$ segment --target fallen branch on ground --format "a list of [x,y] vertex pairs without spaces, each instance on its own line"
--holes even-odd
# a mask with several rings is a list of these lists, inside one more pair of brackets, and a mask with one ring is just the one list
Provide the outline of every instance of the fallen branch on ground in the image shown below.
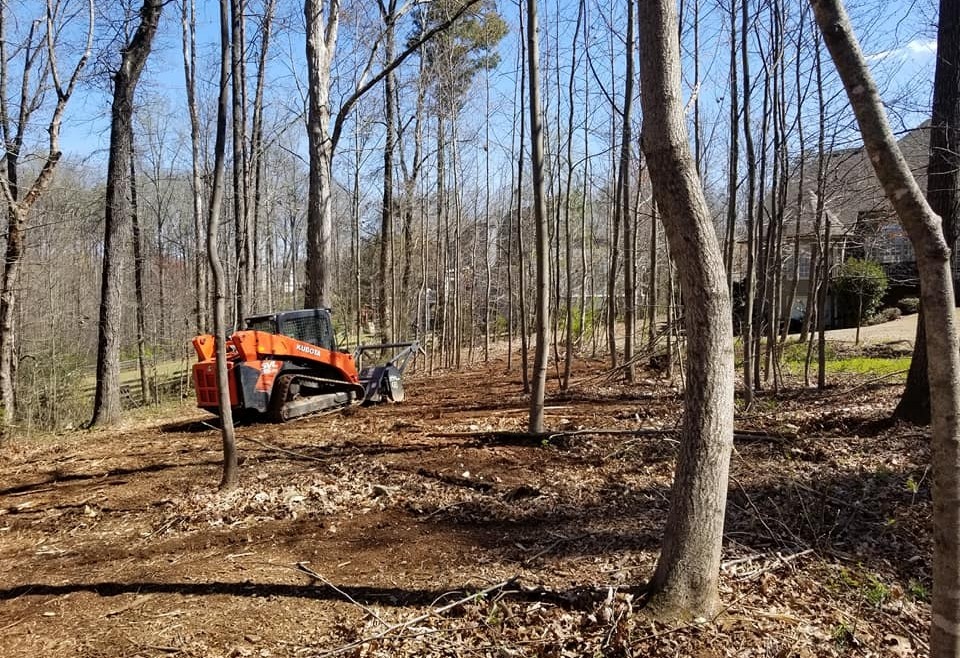
[[362,609],[369,615],[385,626],[387,626],[386,622],[373,610],[357,601],[346,592],[338,587],[322,575],[306,566],[307,562],[298,562],[296,565],[297,570],[309,576],[316,582],[320,582],[329,587],[344,597],[346,600]]
[[[535,445],[562,439],[588,435],[603,436],[674,436],[682,433],[679,428],[662,428],[612,429],[599,428],[552,432],[535,433],[512,431],[437,432],[428,433],[424,436],[435,438],[469,438],[494,442],[503,442]],[[741,441],[763,441],[775,443],[786,443],[795,438],[745,430],[734,432],[734,439]]]
[[252,437],[244,436],[239,439],[249,441],[258,445],[265,449],[271,450],[297,458],[311,461],[322,462],[329,461],[326,459],[319,458],[303,453],[290,450],[274,445],[262,441]]
[[516,582],[517,577],[513,577],[441,607],[432,609],[426,613],[400,623],[389,626],[384,630],[367,637],[349,643],[333,649],[317,654],[318,658],[337,655],[353,650],[366,644],[383,638],[392,633],[409,628],[434,616],[442,615],[453,609],[484,597],[494,592],[502,591]]

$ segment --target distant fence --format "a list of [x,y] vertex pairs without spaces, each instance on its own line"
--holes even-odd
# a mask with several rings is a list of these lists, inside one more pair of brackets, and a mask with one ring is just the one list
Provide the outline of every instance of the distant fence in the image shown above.
[[[191,380],[192,371],[190,362],[185,358],[179,360],[168,360],[160,362],[148,362],[145,366],[146,383],[149,393],[148,397],[144,395],[138,359],[120,361],[120,393],[124,406],[138,406],[149,400],[165,399],[170,397],[183,398],[192,393]],[[85,368],[84,382],[80,390],[84,396],[93,397],[96,389],[96,365]]]

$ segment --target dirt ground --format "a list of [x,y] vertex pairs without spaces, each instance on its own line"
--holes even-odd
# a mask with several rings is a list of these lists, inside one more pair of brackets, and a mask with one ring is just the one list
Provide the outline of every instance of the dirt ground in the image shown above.
[[647,372],[631,387],[604,379],[602,363],[578,363],[578,382],[568,395],[550,395],[547,426],[570,432],[600,428],[621,433],[579,433],[537,442],[482,432],[522,430],[527,415],[518,375],[499,361],[468,371],[413,375],[404,404],[358,409],[277,425],[251,424],[238,429],[242,483],[234,492],[218,494],[219,434],[206,417],[185,406],[158,422],[7,443],[0,449],[0,656],[170,657],[285,656],[901,656],[926,655],[930,570],[928,438],[922,430],[886,422],[899,386],[842,379],[824,395],[797,389],[777,398],[762,395],[750,413],[738,414],[721,578],[722,613],[676,626],[661,622],[643,608],[642,585],[653,572],[668,504],[680,408],[679,392]]

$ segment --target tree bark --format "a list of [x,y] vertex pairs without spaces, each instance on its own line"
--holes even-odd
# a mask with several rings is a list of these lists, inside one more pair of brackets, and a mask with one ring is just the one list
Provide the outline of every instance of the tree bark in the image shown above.
[[213,314],[217,375],[218,398],[220,413],[223,462],[220,489],[225,490],[235,487],[238,481],[238,463],[230,398],[226,354],[226,304],[227,290],[225,273],[219,253],[219,222],[223,198],[226,140],[226,126],[228,110],[230,53],[230,36],[228,10],[228,0],[220,0],[221,61],[216,132],[214,151],[214,167],[207,225],[207,248],[213,281]]
[[734,289],[733,272],[736,241],[737,201],[739,186],[739,177],[738,173],[740,134],[739,125],[737,57],[737,43],[736,2],[731,2],[730,15],[729,82],[730,86],[729,119],[730,151],[728,161],[727,200],[724,253],[725,265],[727,270],[728,288],[732,294]]
[[531,375],[531,397],[528,432],[541,434],[544,430],[544,406],[548,352],[549,302],[549,292],[547,214],[545,198],[543,120],[540,97],[538,28],[536,0],[527,0],[527,35],[530,106],[529,110],[535,229],[536,295],[535,324],[536,341],[534,359]]
[[742,123],[746,158],[747,178],[746,223],[747,231],[746,250],[746,273],[743,292],[745,302],[742,323],[744,397],[747,407],[751,404],[754,396],[753,359],[754,315],[756,256],[757,246],[754,207],[756,192],[756,155],[754,145],[750,112],[752,83],[749,67],[748,35],[750,22],[749,7],[749,0],[742,0],[741,9],[741,52],[743,84],[742,91],[743,112]]
[[308,180],[306,285],[304,303],[305,308],[328,307],[332,306],[332,264],[333,260],[332,239],[333,226],[331,198],[333,144],[329,133],[330,111],[330,68],[338,32],[340,0],[331,0],[324,11],[324,0],[304,0],[304,10],[307,28],[306,49],[308,80],[308,111],[307,130],[310,167]]
[[[566,287],[565,294],[565,349],[563,374],[561,378],[561,390],[568,391],[571,375],[574,346],[573,264],[571,222],[570,216],[571,208],[571,192],[573,180],[574,167],[572,146],[574,137],[575,77],[577,62],[577,43],[583,18],[585,2],[581,0],[578,5],[576,22],[572,38],[570,71],[567,88],[570,101],[567,117],[566,170],[565,191],[563,195],[564,205],[565,270]],[[579,310],[581,332],[585,319],[582,297]],[[581,236],[581,258],[585,248],[584,241]],[[581,274],[581,295],[583,290],[583,280]]]
[[233,209],[234,219],[235,260],[237,269],[235,299],[236,320],[238,324],[250,313],[250,234],[248,204],[248,182],[246,141],[247,137],[245,44],[245,0],[230,0],[231,30],[232,136]]
[[[257,70],[251,124],[251,140],[248,159],[248,172],[252,179],[252,197],[248,204],[248,233],[251,244],[248,250],[250,273],[250,300],[255,309],[273,309],[272,279],[269,274],[269,267],[272,262],[274,242],[271,235],[261,236],[264,177],[264,164],[265,156],[263,118],[264,96],[266,81],[266,72],[276,6],[276,0],[267,0],[264,6],[260,26],[260,46],[257,59]],[[266,278],[263,272],[261,249],[255,248],[266,242],[266,254],[268,265]],[[260,297],[261,289],[264,293],[264,298]]]
[[[934,83],[927,186],[927,198],[932,210],[942,218],[943,230],[948,246],[955,248],[958,235],[957,218],[960,213],[960,3],[950,0],[940,0],[936,68]],[[930,394],[927,376],[927,348],[924,327],[924,312],[921,308],[911,365],[905,389],[894,412],[894,417],[923,425],[930,424]]]
[[839,0],[811,0],[816,19],[850,100],[871,162],[887,197],[897,213],[914,247],[920,276],[928,350],[939,357],[928,361],[932,416],[933,514],[933,590],[931,610],[930,656],[935,658],[960,656],[960,494],[960,352],[958,348],[949,246],[944,237],[940,220],[924,197],[899,149],[883,108],[883,104],[842,4]]
[[[397,76],[392,72],[385,77],[384,92],[385,122],[385,137],[383,151],[383,179],[379,263],[380,283],[377,310],[380,335],[383,342],[389,342],[393,336],[392,316],[393,242],[393,224],[395,208],[393,182],[393,168],[395,145],[397,140],[395,117],[397,113],[395,88]],[[396,0],[391,0],[386,4],[381,0],[379,4],[382,19],[386,22],[385,51],[386,62],[390,62],[395,58]]]
[[145,0],[139,13],[140,25],[122,52],[120,68],[114,75],[114,89],[111,113],[111,130],[106,188],[105,233],[101,288],[97,361],[97,379],[93,415],[91,426],[111,425],[119,421],[121,409],[119,371],[120,346],[122,331],[122,282],[125,256],[130,240],[130,221],[128,193],[132,127],[133,103],[136,87],[150,51],[164,2],[163,0]]
[[[649,251],[648,305],[647,309],[648,319],[648,351],[653,352],[657,339],[658,289],[658,261],[659,257],[658,242],[659,209],[654,201],[651,206]],[[669,268],[669,257],[666,264]]]
[[136,315],[136,334],[138,367],[141,387],[141,403],[145,405],[150,403],[150,392],[146,368],[145,339],[146,329],[143,275],[143,248],[139,217],[138,191],[136,176],[136,161],[134,143],[134,137],[131,130],[130,177],[130,213],[133,245],[134,267],[134,284]]
[[631,121],[633,101],[634,53],[635,49],[634,20],[635,0],[627,0],[626,50],[624,104],[621,146],[619,160],[619,197],[618,202],[623,230],[624,278],[624,356],[623,360],[626,380],[632,383],[636,377],[636,367],[633,359],[636,330],[635,240],[635,218],[631,202],[630,167],[632,144],[633,139]]
[[662,551],[651,584],[653,604],[666,616],[710,616],[717,609],[717,590],[730,456],[733,442],[734,363],[730,300],[721,252],[691,153],[682,102],[675,0],[647,0],[639,4],[641,102],[644,118],[642,145],[672,255],[677,261],[685,307],[685,323],[689,360],[681,442]]

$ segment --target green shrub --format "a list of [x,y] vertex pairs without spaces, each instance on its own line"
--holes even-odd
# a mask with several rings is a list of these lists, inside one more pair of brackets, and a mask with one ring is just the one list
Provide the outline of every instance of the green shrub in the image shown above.
[[883,308],[879,313],[870,317],[865,324],[879,324],[892,321],[900,318],[902,314],[899,308],[894,307]]
[[906,297],[899,300],[896,304],[900,311],[905,315],[914,314],[919,311],[920,301],[918,297]]
[[832,285],[837,297],[838,307],[848,311],[847,319],[853,319],[853,324],[860,325],[863,318],[872,316],[888,287],[887,277],[882,267],[874,261],[851,258],[844,263]]

